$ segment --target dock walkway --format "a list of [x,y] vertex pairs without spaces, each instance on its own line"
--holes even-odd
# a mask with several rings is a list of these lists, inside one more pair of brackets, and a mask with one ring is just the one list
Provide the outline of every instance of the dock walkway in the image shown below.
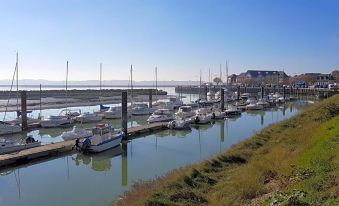
[[[24,150],[15,153],[7,154],[0,155],[0,168],[12,165],[24,164],[32,160],[44,157],[51,157],[63,154],[63,153],[70,152],[75,144],[75,140],[67,140],[69,141],[64,141],[56,143],[44,145],[37,147]],[[155,123],[128,128],[128,133],[125,137],[130,138],[136,135],[152,132],[156,130],[159,130],[167,128],[167,123],[160,122],[162,123]]]

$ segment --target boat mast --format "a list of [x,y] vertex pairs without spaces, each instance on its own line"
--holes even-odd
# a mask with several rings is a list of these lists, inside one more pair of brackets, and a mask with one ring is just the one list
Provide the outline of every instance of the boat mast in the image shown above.
[[199,88],[200,86],[199,93],[199,98],[201,98],[201,82],[202,84],[201,75],[201,69],[200,71],[200,75],[199,86],[200,84]]
[[65,86],[66,92],[65,90],[66,98],[66,109],[67,111],[68,99],[68,72],[69,62],[67,59],[66,66],[66,81]]
[[16,52],[16,84],[17,94],[16,92],[17,100],[17,111],[19,111],[19,90],[18,75],[18,52]]
[[226,86],[228,86],[228,60],[226,60]]
[[99,97],[100,95],[99,99],[101,99],[102,91],[102,63],[100,63],[100,85],[99,86],[100,88]]
[[133,103],[133,76],[132,75],[133,71],[133,67],[131,63],[130,74],[130,78],[131,76],[130,80],[131,92],[131,103]]
[[222,64],[220,64],[220,81],[222,81]]
[[156,94],[156,98],[155,98],[157,102],[157,67],[155,67],[155,86],[156,92],[155,90]]

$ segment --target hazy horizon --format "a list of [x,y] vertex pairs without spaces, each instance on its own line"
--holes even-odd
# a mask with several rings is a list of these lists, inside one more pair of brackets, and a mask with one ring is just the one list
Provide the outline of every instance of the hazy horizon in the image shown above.
[[282,70],[291,75],[309,72],[328,73],[339,67],[339,4],[334,0],[322,1],[318,0],[280,1],[256,0],[252,1],[216,0],[211,1],[193,0],[181,1],[177,0],[167,1],[144,0],[106,1],[54,0],[46,1],[39,0],[25,1],[14,0],[2,2],[0,10],[0,46],[0,63],[1,79],[12,79],[15,63],[15,51],[19,51],[19,79],[44,79],[52,81],[65,79],[66,61],[69,60],[69,80],[92,80],[99,79],[99,63],[103,62],[103,80],[129,80],[130,64],[134,69],[133,77],[134,81],[154,80],[154,67],[158,67],[158,81],[182,80],[198,81],[201,69],[205,82],[208,78],[209,68],[213,76],[219,76],[219,68],[222,63],[222,73],[225,78],[225,61],[229,60],[229,74],[238,74],[250,69],[271,70]]

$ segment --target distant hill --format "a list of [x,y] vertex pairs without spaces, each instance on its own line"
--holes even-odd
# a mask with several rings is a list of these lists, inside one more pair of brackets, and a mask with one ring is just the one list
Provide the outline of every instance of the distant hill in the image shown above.
[[[53,86],[56,85],[56,86],[61,85],[65,85],[65,81],[53,81],[41,79],[21,79],[23,80],[19,80],[19,85],[37,85],[41,84],[46,86],[47,85]],[[171,80],[173,81],[158,81],[158,86],[167,86],[186,85],[197,85],[200,83],[197,81],[177,81]],[[71,85],[82,86],[94,86],[99,85],[99,81],[97,80],[85,80],[81,81],[68,81],[68,85],[73,86]],[[127,80],[106,80],[102,81],[102,86],[125,86],[129,85],[129,81]],[[152,86],[156,83],[153,81],[133,81],[133,85],[138,86]],[[0,85],[11,85],[11,80],[7,79],[2,79],[4,80],[0,80]]]

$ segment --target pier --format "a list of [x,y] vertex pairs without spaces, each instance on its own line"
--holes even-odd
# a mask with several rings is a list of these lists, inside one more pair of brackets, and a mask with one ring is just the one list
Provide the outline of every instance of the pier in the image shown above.
[[[7,167],[7,166],[24,164],[24,163],[41,158],[51,158],[55,156],[61,155],[65,153],[75,151],[74,147],[75,143],[75,140],[67,140],[69,141],[64,141],[56,143],[44,145],[37,147],[24,150],[14,153],[0,155],[0,168]],[[125,138],[127,140],[135,136],[167,128],[167,123],[151,123],[153,124],[142,125],[130,128],[128,128],[127,134]]]

